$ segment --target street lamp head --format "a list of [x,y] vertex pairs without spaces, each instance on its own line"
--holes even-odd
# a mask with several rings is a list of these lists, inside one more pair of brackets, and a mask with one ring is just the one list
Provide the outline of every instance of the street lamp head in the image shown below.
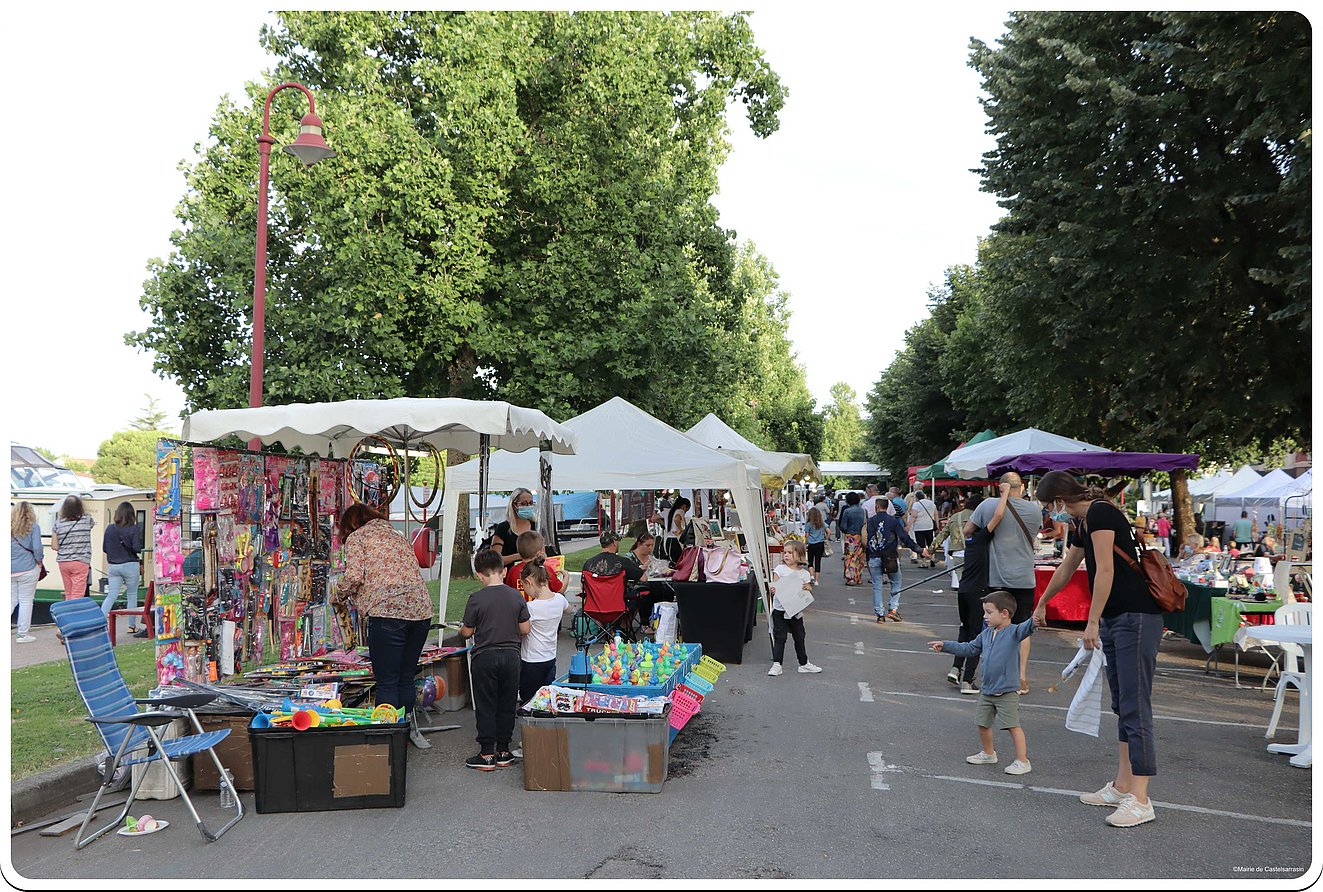
[[329,147],[323,137],[323,127],[321,119],[315,114],[310,113],[302,117],[300,124],[300,134],[293,143],[284,147],[284,151],[296,157],[306,165],[310,166],[320,160],[335,157],[336,153]]

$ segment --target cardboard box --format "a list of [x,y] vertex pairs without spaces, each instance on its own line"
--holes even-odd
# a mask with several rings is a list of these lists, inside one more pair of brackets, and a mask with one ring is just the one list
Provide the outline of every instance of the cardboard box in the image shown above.
[[525,790],[537,791],[660,792],[669,771],[669,707],[661,715],[627,716],[581,714],[552,717],[520,716]]
[[[214,748],[222,764],[232,775],[235,788],[240,791],[254,791],[254,776],[252,748],[246,729],[253,715],[249,711],[221,714],[198,714],[199,722],[205,732],[229,728],[231,733]],[[198,791],[219,791],[219,775],[209,754],[203,752],[192,755],[194,785]]]

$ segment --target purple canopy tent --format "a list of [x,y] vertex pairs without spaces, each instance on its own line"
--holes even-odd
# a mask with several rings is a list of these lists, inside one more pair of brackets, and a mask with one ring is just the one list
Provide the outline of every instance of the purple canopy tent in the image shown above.
[[1153,471],[1192,470],[1197,468],[1200,456],[1196,454],[1184,454],[1117,452],[1044,452],[1004,457],[988,462],[988,477],[994,477],[1012,470],[1022,475],[1040,476],[1050,471],[1058,470],[1081,474],[1094,474],[1104,476],[1114,476]]

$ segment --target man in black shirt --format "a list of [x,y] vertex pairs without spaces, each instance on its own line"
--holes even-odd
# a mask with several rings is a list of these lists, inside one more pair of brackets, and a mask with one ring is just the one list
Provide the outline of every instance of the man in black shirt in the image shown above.
[[582,572],[603,576],[612,576],[620,572],[625,572],[627,584],[637,582],[643,577],[643,569],[631,561],[627,561],[618,555],[620,535],[613,531],[604,531],[598,539],[603,551],[585,561]]

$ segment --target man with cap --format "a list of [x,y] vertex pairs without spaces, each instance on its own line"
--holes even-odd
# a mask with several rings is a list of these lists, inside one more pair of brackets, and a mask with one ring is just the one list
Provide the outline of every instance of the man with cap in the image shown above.
[[585,561],[582,572],[603,576],[611,576],[621,572],[625,572],[627,584],[638,582],[643,577],[643,569],[638,565],[619,556],[620,535],[614,531],[608,530],[600,534],[599,541],[602,551]]

